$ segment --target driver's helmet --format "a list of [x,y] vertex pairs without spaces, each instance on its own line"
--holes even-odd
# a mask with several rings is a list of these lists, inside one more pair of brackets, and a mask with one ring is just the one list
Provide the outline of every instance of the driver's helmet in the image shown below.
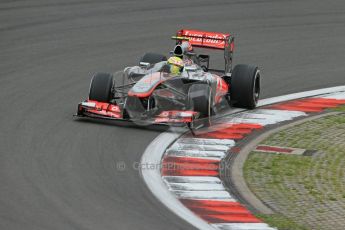
[[184,65],[184,63],[182,59],[178,57],[170,57],[167,62],[168,65],[170,69],[169,68],[170,73],[177,75],[181,73],[183,69]]

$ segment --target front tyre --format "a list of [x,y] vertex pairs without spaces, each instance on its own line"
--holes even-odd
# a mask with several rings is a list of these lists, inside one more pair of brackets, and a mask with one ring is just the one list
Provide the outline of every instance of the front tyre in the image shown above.
[[112,91],[114,84],[112,75],[108,73],[97,73],[92,79],[91,81],[89,93],[89,100],[96,100],[94,101],[109,103],[110,101],[113,97],[113,93]]
[[241,64],[235,66],[232,72],[231,78],[230,91],[230,97],[231,105],[242,108],[251,109],[255,108],[258,102],[260,94],[260,81],[261,79],[260,72],[257,66]]

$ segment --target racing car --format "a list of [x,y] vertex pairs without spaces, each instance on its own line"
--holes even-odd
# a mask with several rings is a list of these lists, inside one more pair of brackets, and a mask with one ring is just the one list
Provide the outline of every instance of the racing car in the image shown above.
[[[176,43],[171,54],[182,58],[184,64],[181,73],[177,75],[170,73],[167,69],[167,58],[164,54],[146,53],[140,60],[138,65],[124,68],[124,70],[114,73],[96,73],[92,78],[89,90],[88,99],[79,103],[76,116],[142,122],[153,124],[190,124],[197,120],[204,119],[209,120],[211,116],[229,106],[250,109],[256,108],[260,93],[260,72],[257,66],[242,64],[237,65],[233,68],[232,63],[234,48],[234,37],[228,33],[210,32],[197,30],[181,29],[172,38]],[[205,50],[205,49],[224,50],[225,66],[223,70],[210,69],[210,55],[194,53],[194,48]]]

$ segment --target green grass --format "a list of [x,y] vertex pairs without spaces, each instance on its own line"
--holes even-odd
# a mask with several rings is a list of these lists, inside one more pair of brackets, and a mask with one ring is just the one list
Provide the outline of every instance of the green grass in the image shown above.
[[283,215],[278,214],[268,215],[266,215],[260,214],[256,216],[265,222],[268,223],[272,226],[274,226],[278,228],[280,230],[306,230],[308,229],[304,227],[297,224],[293,221],[292,220],[287,218]]
[[340,106],[342,107],[339,107],[331,109],[332,111],[345,112],[345,106]]
[[[340,219],[345,215],[345,183],[343,179],[345,174],[345,114],[329,116],[315,120],[306,122],[275,134],[265,140],[262,144],[286,147],[292,147],[317,150],[318,152],[313,156],[285,155],[255,152],[250,154],[244,166],[244,175],[248,185],[253,192],[262,200],[266,203],[274,202],[276,209],[281,214],[267,215],[257,215],[270,225],[282,229],[327,229],[327,225],[332,223],[331,217],[338,214]],[[327,207],[331,203],[338,208],[341,212],[336,214]],[[345,112],[345,106],[336,109],[336,111]],[[293,222],[294,219],[298,219],[298,223]],[[318,220],[313,223],[313,219]],[[345,225],[345,221],[341,224]]]

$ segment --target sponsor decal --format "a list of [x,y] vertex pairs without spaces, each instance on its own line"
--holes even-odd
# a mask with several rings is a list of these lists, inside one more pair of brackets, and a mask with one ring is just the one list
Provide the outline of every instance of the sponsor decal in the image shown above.
[[210,47],[224,49],[225,45],[225,39],[229,36],[231,35],[227,34],[212,32],[208,32],[193,30],[180,30],[181,36],[189,37],[187,38],[191,39],[189,41],[191,45],[202,46],[208,46]]

